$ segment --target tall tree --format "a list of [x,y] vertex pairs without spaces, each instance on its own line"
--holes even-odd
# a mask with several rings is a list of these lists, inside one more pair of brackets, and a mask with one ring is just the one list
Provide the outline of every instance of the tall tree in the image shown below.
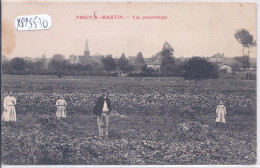
[[109,74],[110,76],[111,71],[115,70],[116,68],[116,62],[114,58],[113,59],[112,55],[106,55],[108,56],[103,56],[101,59],[102,64],[103,62],[104,68]]
[[61,54],[56,54],[52,56],[52,60],[57,61],[61,61],[65,60],[65,57]]
[[122,53],[121,57],[117,60],[117,64],[119,69],[120,76],[121,76],[121,72],[126,73],[133,71],[133,66],[131,65],[129,60],[127,59],[126,58],[124,53]]
[[135,59],[135,65],[137,69],[141,69],[145,64],[144,56],[143,58],[142,52],[138,52],[138,53]]
[[172,46],[167,42],[165,42],[162,49],[161,54],[161,63],[160,68],[162,76],[174,76],[175,74],[175,63],[173,55],[174,50]]
[[4,60],[3,62],[2,60],[1,68],[3,73],[6,74],[12,74],[13,72],[13,70],[11,66],[10,61],[6,60]]
[[46,69],[48,68],[48,60],[46,56],[44,55],[46,54],[43,54],[40,60],[43,64],[45,70]]
[[68,61],[66,61],[64,56],[60,54],[55,54],[52,58],[48,66],[49,66],[49,69],[55,73],[53,74],[56,74],[59,78],[65,75],[67,71],[67,69]]
[[39,74],[43,74],[44,72],[44,62],[43,64],[42,60],[39,60],[35,62],[34,65],[35,68],[34,68],[38,75]]
[[[243,56],[247,56],[248,56],[248,61],[247,59],[248,63],[247,63],[248,65],[248,70],[250,65],[249,62],[249,47],[250,48],[256,46],[256,42],[253,37],[254,36],[250,34],[248,30],[243,28],[243,29],[236,30],[235,34],[234,35],[237,40],[241,45],[242,43],[243,52]],[[245,55],[245,47],[246,49],[247,47],[248,51],[247,55]]]
[[218,78],[218,70],[217,66],[212,64],[204,59],[205,58],[197,57],[191,57],[193,58],[189,58],[185,63],[183,69],[184,67],[184,79],[193,80],[197,81],[196,82],[196,84],[198,80],[213,78]]
[[13,58],[10,62],[11,68],[15,70],[24,71],[26,67],[26,63],[24,59],[17,57]]

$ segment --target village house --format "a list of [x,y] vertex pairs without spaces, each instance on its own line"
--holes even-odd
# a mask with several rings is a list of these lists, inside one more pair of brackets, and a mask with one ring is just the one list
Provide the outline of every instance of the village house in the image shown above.
[[224,52],[223,54],[217,53],[211,56],[209,61],[211,62],[215,62],[215,63],[219,62],[223,62],[222,61],[225,56],[224,55]]
[[74,65],[79,63],[79,57],[74,55],[70,55],[72,56],[69,56],[69,60],[70,64],[74,64]]
[[232,71],[236,71],[237,70],[233,70],[232,67],[237,67],[236,69],[240,68],[241,66],[242,68],[242,64],[233,58],[227,57],[223,54],[217,53],[208,58],[207,59],[209,62],[214,63],[218,65],[220,71],[224,72],[224,69],[226,73],[232,73]]
[[154,56],[150,58],[146,58],[145,60],[147,67],[147,68],[151,68],[155,70],[158,70],[160,73],[160,69],[161,63],[160,56]]
[[160,67],[161,65],[159,61],[160,60],[155,60],[149,59],[151,60],[147,61],[146,60],[147,68],[151,68],[155,70],[159,70],[160,72]]
[[232,69],[229,65],[225,64],[221,64],[223,65],[219,65],[220,72],[221,71],[227,73],[232,73]]

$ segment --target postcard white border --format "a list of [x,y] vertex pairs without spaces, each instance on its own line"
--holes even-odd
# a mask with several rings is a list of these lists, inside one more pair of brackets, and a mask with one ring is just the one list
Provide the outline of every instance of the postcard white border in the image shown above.
[[[260,112],[260,108],[258,108],[258,106],[260,103],[260,89],[260,83],[259,85],[260,79],[259,80],[260,74],[260,70],[258,67],[259,64],[260,66],[260,61],[258,58],[260,56],[259,47],[259,43],[258,41],[257,46],[257,160],[256,165],[1,165],[1,167],[6,168],[131,168],[135,168],[139,167],[144,168],[155,168],[159,167],[163,168],[174,167],[172,168],[178,167],[182,168],[186,167],[191,168],[189,167],[196,168],[208,168],[206,167],[215,168],[260,168],[260,133],[260,115],[258,115]],[[260,1],[254,0],[218,0],[220,1],[214,0],[74,0],[76,1],[70,0],[3,0],[0,2],[24,2],[22,1],[32,2],[36,1],[41,2],[77,2],[75,1],[82,2],[248,2],[257,3],[257,40],[259,40],[260,38],[259,28],[260,26],[260,11],[259,13],[260,5]]]

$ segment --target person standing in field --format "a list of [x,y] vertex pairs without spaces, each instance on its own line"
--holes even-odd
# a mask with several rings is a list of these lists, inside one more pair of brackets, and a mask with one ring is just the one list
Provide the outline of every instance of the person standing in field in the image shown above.
[[9,121],[16,122],[16,111],[15,107],[16,103],[16,99],[13,95],[13,93],[10,89],[10,91],[8,91],[8,96],[4,98],[3,104],[4,110],[3,114],[2,115],[2,121],[7,121],[7,122]]
[[64,98],[62,97],[64,96],[60,96],[58,100],[56,102],[57,109],[56,114],[57,117],[60,118],[66,118],[66,108],[67,104]]
[[99,137],[101,138],[105,136],[108,137],[108,128],[109,116],[111,112],[111,102],[106,93],[106,89],[100,89],[103,95],[98,98],[94,107],[94,114],[97,118],[97,122],[99,131]]
[[216,113],[216,126],[217,126],[221,123],[226,123],[225,117],[226,113],[226,108],[223,102],[221,100],[217,106]]

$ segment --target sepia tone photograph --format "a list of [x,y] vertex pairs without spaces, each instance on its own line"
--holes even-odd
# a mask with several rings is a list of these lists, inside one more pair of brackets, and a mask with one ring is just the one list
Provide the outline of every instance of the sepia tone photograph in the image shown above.
[[13,165],[132,165],[257,165],[257,103],[256,99],[257,57],[257,3],[251,2],[103,2],[69,1],[11,1],[3,0],[1,4],[1,150],[1,166],[6,167]]

